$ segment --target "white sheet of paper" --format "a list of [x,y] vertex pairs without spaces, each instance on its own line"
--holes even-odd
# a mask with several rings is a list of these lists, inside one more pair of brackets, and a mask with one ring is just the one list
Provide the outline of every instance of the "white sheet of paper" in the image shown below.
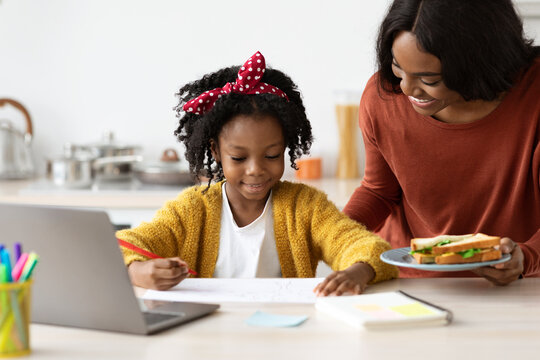
[[196,278],[192,279],[187,278],[176,286],[166,291],[147,290],[141,298],[151,300],[196,302],[209,303],[244,302],[287,303],[315,303],[316,297],[313,291],[316,285],[323,281],[323,278],[267,278],[245,279]]

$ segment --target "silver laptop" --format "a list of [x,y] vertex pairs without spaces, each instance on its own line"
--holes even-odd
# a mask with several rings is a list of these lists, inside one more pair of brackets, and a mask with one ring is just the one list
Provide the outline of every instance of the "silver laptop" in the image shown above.
[[73,208],[29,205],[0,204],[0,244],[5,244],[12,252],[14,242],[21,242],[24,252],[36,252],[40,259],[32,276],[34,282],[32,290],[32,322],[38,323],[141,334],[151,334],[192,320],[208,314],[217,309],[219,305],[194,303],[142,301],[136,298],[114,234],[114,229],[106,212],[101,210],[86,210]]

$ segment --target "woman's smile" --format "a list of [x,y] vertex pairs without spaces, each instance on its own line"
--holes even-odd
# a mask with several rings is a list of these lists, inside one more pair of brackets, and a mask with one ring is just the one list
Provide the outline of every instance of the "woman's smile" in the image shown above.
[[408,96],[409,101],[415,106],[417,106],[421,108],[426,108],[430,106],[436,102],[438,100],[436,99],[419,99],[412,96]]

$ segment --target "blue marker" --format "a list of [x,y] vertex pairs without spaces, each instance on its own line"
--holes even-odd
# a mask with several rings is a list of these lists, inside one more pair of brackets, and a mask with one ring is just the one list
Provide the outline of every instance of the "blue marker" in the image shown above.
[[2,261],[2,264],[5,265],[6,271],[6,273],[5,278],[6,282],[12,282],[12,280],[11,271],[12,271],[10,258],[8,249],[5,248],[0,251],[0,257]]

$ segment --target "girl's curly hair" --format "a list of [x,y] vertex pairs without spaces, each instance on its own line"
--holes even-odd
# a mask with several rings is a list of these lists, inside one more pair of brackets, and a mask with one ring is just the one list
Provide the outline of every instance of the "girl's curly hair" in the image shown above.
[[185,156],[189,164],[191,173],[196,177],[204,176],[209,179],[208,186],[212,180],[222,180],[224,176],[221,167],[212,156],[210,144],[211,139],[216,142],[223,127],[229,120],[238,115],[264,115],[271,116],[277,119],[281,125],[292,168],[297,169],[295,160],[304,154],[308,154],[313,140],[310,123],[306,116],[305,110],[300,93],[292,79],[282,72],[267,67],[261,81],[274,86],[285,92],[289,100],[272,94],[247,95],[234,93],[222,95],[215,103],[210,111],[201,115],[185,112],[181,109],[185,103],[206,91],[222,87],[228,82],[235,82],[240,66],[233,66],[205,75],[199,80],[187,84],[178,90],[179,103],[174,109],[179,120],[179,127],[173,133],[181,143],[186,147]]

